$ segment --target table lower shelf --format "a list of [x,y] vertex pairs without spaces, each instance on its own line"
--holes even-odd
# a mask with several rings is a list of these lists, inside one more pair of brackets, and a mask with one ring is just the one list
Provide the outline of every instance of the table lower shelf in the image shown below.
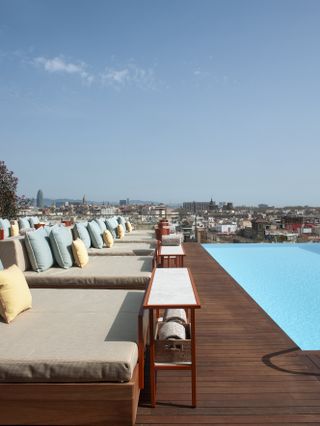
[[190,370],[192,367],[192,363],[190,362],[172,363],[159,363],[155,362],[153,366],[157,369],[183,369]]

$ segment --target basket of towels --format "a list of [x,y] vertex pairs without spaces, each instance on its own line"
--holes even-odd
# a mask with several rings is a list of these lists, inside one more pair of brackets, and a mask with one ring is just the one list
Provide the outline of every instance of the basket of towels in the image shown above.
[[155,332],[155,362],[160,363],[186,363],[191,362],[191,338],[190,340],[191,332],[190,325],[187,320],[186,310],[182,309],[166,309],[162,318],[157,322]]

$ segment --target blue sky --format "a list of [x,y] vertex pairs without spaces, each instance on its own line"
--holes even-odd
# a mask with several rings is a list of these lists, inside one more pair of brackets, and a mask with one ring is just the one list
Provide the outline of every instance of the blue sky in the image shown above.
[[40,187],[46,197],[88,198],[93,200],[148,199],[168,202],[194,200],[232,201],[236,204],[257,204],[263,202],[276,205],[299,204],[319,205],[320,109],[320,2],[316,0],[280,0],[256,1],[232,0],[84,1],[0,0],[0,128],[1,158],[19,179],[19,194],[34,196]]

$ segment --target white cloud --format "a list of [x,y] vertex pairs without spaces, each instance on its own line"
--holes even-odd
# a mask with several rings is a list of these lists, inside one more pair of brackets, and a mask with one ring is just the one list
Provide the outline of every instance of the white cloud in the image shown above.
[[106,68],[104,73],[101,76],[102,82],[107,85],[110,84],[110,85],[114,84],[123,85],[127,83],[130,79],[129,70],[127,69],[117,70],[109,68]]
[[141,68],[131,62],[128,66],[116,68],[106,67],[104,71],[100,76],[102,84],[105,86],[110,86],[114,88],[119,89],[123,88],[127,86],[135,86],[141,89],[150,90],[156,90],[156,83],[153,69],[150,68],[146,69]]
[[94,76],[86,71],[87,66],[84,62],[76,63],[67,62],[61,57],[55,57],[51,59],[43,57],[38,57],[34,59],[33,63],[38,66],[42,66],[45,70],[51,73],[61,73],[74,74],[80,76],[82,80],[86,83],[90,85],[94,80]]
[[199,69],[197,69],[193,71],[193,75],[198,78],[203,78],[210,77],[211,74],[207,71],[204,71],[198,68]]
[[79,76],[83,82],[89,85],[93,83],[100,85],[105,88],[109,87],[118,90],[128,87],[136,87],[143,90],[155,90],[157,87],[157,82],[155,77],[153,68],[143,68],[138,66],[132,61],[123,66],[106,66],[103,72],[89,73],[87,64],[83,62],[68,62],[63,56],[59,56],[51,58],[41,56],[33,59],[32,64],[43,69],[44,70],[49,73],[56,73],[74,75]]

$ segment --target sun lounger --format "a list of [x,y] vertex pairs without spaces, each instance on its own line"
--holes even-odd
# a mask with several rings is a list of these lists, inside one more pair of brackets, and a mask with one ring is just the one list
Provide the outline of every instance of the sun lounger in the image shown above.
[[[36,272],[32,271],[25,245],[24,237],[18,237],[0,241],[0,258],[5,268],[15,264],[24,272],[28,283],[30,287],[46,286],[49,287],[67,287],[112,288],[135,289],[145,289],[149,282],[153,268],[154,256],[140,256],[143,252],[136,252],[134,256],[112,255],[114,256],[101,256],[93,255],[89,257],[89,262],[83,269],[75,266],[68,269],[57,267],[53,267],[43,272]],[[110,249],[92,249],[103,252],[111,249],[115,254],[117,250],[123,254],[126,250],[120,250],[126,245],[120,245]],[[127,254],[131,251],[127,250]]]
[[53,289],[32,289],[33,308],[23,313],[9,325],[0,321],[0,333],[1,337],[0,354],[0,424],[118,424],[134,424],[139,396],[139,390],[143,385],[144,348],[147,324],[143,319],[141,307],[144,295],[144,291],[109,290]]
[[24,237],[20,236],[18,237],[14,237],[3,240],[0,241],[0,258],[5,268],[9,267],[13,264],[15,264],[23,271],[30,269],[31,265],[28,257],[24,240]]

